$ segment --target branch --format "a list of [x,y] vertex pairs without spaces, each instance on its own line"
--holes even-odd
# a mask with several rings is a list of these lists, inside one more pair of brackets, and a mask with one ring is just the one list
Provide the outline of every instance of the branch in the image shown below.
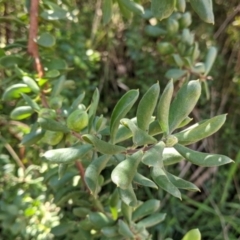
[[39,0],[33,0],[31,1],[30,14],[30,25],[29,29],[28,48],[28,53],[34,58],[35,66],[37,72],[39,77],[43,77],[44,73],[42,65],[39,57],[38,46],[36,42],[38,29],[38,16]]

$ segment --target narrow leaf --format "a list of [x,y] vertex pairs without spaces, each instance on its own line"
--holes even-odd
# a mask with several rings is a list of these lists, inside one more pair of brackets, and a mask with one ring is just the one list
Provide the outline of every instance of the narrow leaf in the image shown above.
[[155,199],[149,199],[138,207],[137,207],[133,213],[132,218],[133,221],[136,221],[144,217],[152,214],[157,211],[160,207],[160,201]]
[[29,106],[35,111],[39,111],[40,109],[39,105],[34,101],[27,95],[23,93],[21,94],[24,99]]
[[174,147],[185,159],[191,162],[196,165],[206,167],[211,167],[218,166],[230,163],[234,162],[233,161],[233,160],[226,156],[217,154],[204,153],[195,151],[185,147],[179,144],[176,144]]
[[183,160],[185,158],[174,149],[176,148],[170,147],[168,148],[164,148],[163,153],[163,157],[162,155],[163,161],[164,166],[166,166],[174,164],[179,162]]
[[161,167],[157,166],[154,166],[152,170],[151,175],[154,181],[158,186],[166,191],[175,197],[181,199],[181,194],[177,187],[176,187],[171,183],[166,174]]
[[11,110],[10,117],[10,118],[16,120],[20,120],[25,119],[29,117],[33,114],[34,110],[29,106],[20,106],[15,108],[14,108],[12,112]]
[[38,142],[44,135],[45,131],[41,129],[37,129],[33,131],[32,131],[29,133],[25,135],[24,136],[20,144],[26,146],[30,146]]
[[22,93],[30,93],[31,91],[31,90],[27,85],[22,83],[22,84],[20,83],[18,84],[16,84],[12,85],[5,90],[2,96],[2,100],[7,101],[7,100],[11,100],[16,98],[20,98]]
[[157,143],[157,140],[148,134],[144,131],[138,128],[130,119],[125,119],[125,118],[121,120],[121,123],[126,126],[130,129],[133,135],[133,140],[134,146],[140,146],[144,145]]
[[37,120],[40,125],[43,129],[53,131],[57,131],[65,133],[68,133],[69,131],[69,129],[64,125],[59,122],[52,119],[42,118],[38,118],[38,120]]
[[138,90],[131,90],[122,96],[122,97],[118,102],[114,108],[111,117],[110,124],[110,128],[111,140],[113,144],[115,142],[115,138],[118,128],[121,119],[127,114],[134,104],[138,98],[139,92]]
[[103,23],[106,24],[110,22],[112,15],[112,0],[103,0],[103,8],[102,6],[103,14]]
[[118,232],[123,236],[126,238],[129,238],[134,239],[134,235],[127,224],[123,221],[121,220],[122,219],[118,220]]
[[176,96],[171,104],[169,118],[169,129],[170,133],[177,127],[179,126],[184,119],[188,116],[195,106],[200,96],[201,92],[201,86],[200,82],[197,80],[195,81],[191,81],[187,83],[186,83],[181,87]]
[[192,7],[196,12],[202,20],[208,23],[214,24],[214,17],[212,4],[212,0],[190,0],[191,5]]
[[94,117],[95,117],[98,105],[100,96],[99,93],[99,89],[98,91],[97,87],[93,94],[91,102],[89,109],[89,117],[88,132],[90,133],[91,128],[92,128]]
[[97,151],[103,154],[109,154],[111,155],[123,152],[127,151],[125,150],[127,149],[121,146],[111,144],[106,142],[102,140],[101,140],[95,136],[88,134],[86,134],[82,136],[83,140],[93,145]]
[[194,184],[183,179],[169,173],[170,172],[165,171],[166,174],[169,179],[177,188],[182,189],[183,189],[191,191],[199,191],[200,193],[200,189],[195,185]]
[[213,46],[209,48],[205,61],[204,65],[205,67],[205,71],[204,75],[207,76],[211,69],[214,63],[217,56],[217,51],[216,47],[213,47]]
[[160,90],[159,83],[157,83],[148,89],[148,90],[144,95],[140,101],[138,105],[137,112],[136,117],[137,115],[137,123],[138,127],[144,131],[148,132],[150,121],[151,123],[151,118],[153,114],[154,110],[156,106],[159,95]]
[[40,89],[36,82],[31,78],[27,76],[23,76],[23,79],[22,79],[25,84],[29,86],[30,89],[34,92],[38,94],[40,91]]
[[84,177],[86,183],[91,192],[95,197],[97,193],[96,191],[98,186],[98,179],[99,175],[101,172],[105,167],[109,160],[111,156],[112,155],[102,155],[101,157],[94,159],[86,169]]
[[170,106],[172,98],[174,87],[172,79],[165,88],[160,98],[157,108],[157,118],[159,121],[160,126],[164,133],[169,134],[169,116]]
[[226,114],[224,114],[222,115],[216,116],[208,120],[205,120],[204,122],[197,125],[194,126],[196,127],[191,127],[186,129],[181,132],[174,134],[174,136],[178,138],[178,143],[184,145],[188,145],[194,143],[211,135],[218,131],[224,123],[226,119]]
[[152,215],[145,218],[139,222],[138,221],[137,226],[147,228],[154,226],[158,224],[163,221],[164,221],[165,217],[166,219],[166,214],[164,213],[154,213],[156,214],[152,214]]
[[138,173],[135,174],[133,179],[134,183],[147,187],[149,187],[153,188],[158,189],[158,187],[154,182],[149,179]]

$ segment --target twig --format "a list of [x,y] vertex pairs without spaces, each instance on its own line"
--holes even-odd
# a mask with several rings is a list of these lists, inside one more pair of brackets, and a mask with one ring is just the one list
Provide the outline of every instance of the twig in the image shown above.
[[34,58],[35,66],[37,72],[39,77],[43,77],[44,72],[42,67],[41,62],[39,57],[38,46],[36,42],[38,29],[38,16],[39,0],[33,0],[31,1],[30,14],[30,25],[29,29],[28,48],[28,53]]
[[6,140],[1,136],[0,135],[0,140],[3,142],[4,146],[10,154],[17,164],[17,165],[25,170],[25,167],[18,156],[14,150],[11,146],[12,145],[8,144]]
[[238,14],[239,11],[240,13],[240,3],[234,10],[225,20],[221,26],[219,28],[214,35],[214,38],[217,39],[227,26],[232,19]]
[[85,173],[84,167],[83,166],[81,162],[80,161],[76,161],[75,164],[79,172],[79,174],[81,177],[83,183],[87,189],[88,189],[88,188],[84,179]]

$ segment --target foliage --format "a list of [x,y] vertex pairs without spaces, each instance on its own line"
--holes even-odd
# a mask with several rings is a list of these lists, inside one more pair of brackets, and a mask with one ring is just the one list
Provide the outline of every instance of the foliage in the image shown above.
[[[11,108],[10,118],[26,122],[23,129],[18,123],[13,135],[20,135],[22,148],[27,147],[27,153],[24,164],[33,166],[32,162],[48,168],[44,174],[44,181],[38,194],[47,188],[49,195],[45,195],[45,200],[54,195],[54,203],[60,208],[56,222],[61,218],[58,226],[52,221],[45,232],[51,228],[55,239],[132,239],[155,239],[157,233],[168,236],[160,229],[166,216],[164,203],[160,205],[160,201],[165,195],[164,191],[178,198],[182,198],[182,190],[199,191],[197,186],[177,176],[171,165],[178,163],[184,159],[194,164],[207,167],[218,166],[233,161],[224,155],[202,153],[183,146],[200,141],[218,131],[226,119],[226,115],[222,114],[189,126],[191,119],[189,115],[194,108],[200,96],[202,83],[209,99],[209,86],[206,81],[210,79],[208,75],[215,60],[217,52],[215,47],[211,46],[204,57],[199,50],[200,43],[196,41],[189,27],[191,23],[191,12],[184,12],[186,1],[177,1],[176,9],[182,12],[174,11],[174,1],[152,1],[153,15],[147,8],[143,15],[143,6],[133,1],[119,1],[115,4],[108,0],[103,3],[103,20],[106,25],[112,19],[114,25],[107,25],[109,32],[105,34],[105,27],[101,26],[98,32],[93,29],[90,37],[86,26],[79,26],[79,22],[89,24],[90,20],[76,14],[77,8],[65,0],[58,5],[53,1],[43,1],[40,11],[40,27],[37,42],[41,59],[41,63],[44,68],[44,75],[33,72],[31,60],[25,62],[26,52],[24,44],[16,42],[5,47],[6,55],[1,58],[2,73],[5,77],[2,83],[3,121],[9,120],[8,113]],[[131,11],[139,15],[132,18],[132,30],[126,30],[126,41],[127,53],[131,62],[136,64],[134,74],[140,82],[131,83],[124,69],[118,65],[119,79],[111,84],[115,91],[120,91],[117,95],[105,89],[106,81],[98,78],[102,63],[106,62],[103,79],[111,72],[111,55],[106,55],[103,49],[111,50],[115,45],[115,28],[114,21],[121,22],[118,15],[113,15],[117,4],[124,18],[129,18]],[[211,1],[190,1],[192,7],[204,21],[213,23]],[[174,79],[175,91],[173,81],[169,81],[161,95],[159,83],[155,82],[164,73],[167,79]],[[93,14],[89,4],[84,4],[83,12],[88,13],[94,24],[98,24],[97,14]],[[199,240],[199,230],[191,230],[183,239],[187,239],[194,233]],[[70,28],[77,30],[72,32],[60,27],[63,22],[68,23]],[[5,122],[2,132],[10,139],[8,131],[9,127]],[[138,86],[140,90],[129,90],[124,95],[121,91]],[[28,22],[27,14],[20,19],[23,25]],[[157,63],[164,64],[164,69],[157,71]],[[149,76],[149,71],[154,78],[148,82],[144,82]],[[109,103],[101,103],[100,99],[111,99]],[[17,234],[6,229],[6,234]],[[172,206],[178,208],[179,203],[174,202]],[[98,40],[107,35],[107,40]],[[41,161],[50,162],[47,166]],[[183,200],[189,201],[183,194]],[[201,81],[191,81],[197,78]],[[81,90],[86,88],[86,94]],[[116,102],[121,94],[121,99]],[[27,238],[30,234],[22,237]],[[96,89],[97,84],[100,90]]]

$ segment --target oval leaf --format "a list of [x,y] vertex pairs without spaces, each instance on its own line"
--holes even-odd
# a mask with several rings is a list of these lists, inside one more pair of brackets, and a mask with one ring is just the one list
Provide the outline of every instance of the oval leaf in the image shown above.
[[196,165],[206,167],[210,167],[219,166],[233,162],[233,160],[226,156],[217,154],[204,153],[195,151],[185,147],[179,144],[176,144],[174,147],[185,159],[191,162]]
[[179,162],[183,160],[184,158],[183,156],[176,151],[173,147],[168,147],[170,148],[164,148],[163,153],[163,157],[162,155],[163,161],[164,166],[166,166],[174,164]]
[[144,8],[142,6],[135,2],[131,0],[118,0],[124,7],[132,12],[140,15],[144,13]]
[[166,214],[164,213],[155,213],[150,216],[145,218],[139,222],[138,221],[137,226],[147,228],[154,226],[158,224],[163,221],[164,221],[164,220],[166,216]]
[[103,5],[102,9],[103,13],[103,23],[105,24],[109,23],[112,17],[112,0],[103,0]]
[[37,41],[38,45],[45,47],[51,47],[55,45],[56,41],[54,37],[55,36],[53,36],[50,34],[46,32],[47,33],[43,33],[38,37]]
[[167,18],[173,13],[175,5],[175,0],[152,0],[151,5],[151,10],[153,13],[153,15],[161,20]]
[[187,70],[177,69],[172,69],[168,70],[165,74],[165,77],[169,79],[173,79],[175,81],[181,78],[187,74]]
[[185,235],[182,240],[201,240],[201,234],[199,230],[200,229],[193,229],[189,231],[185,234]]
[[12,85],[6,89],[4,93],[3,92],[2,100],[7,101],[7,100],[11,100],[16,98],[20,98],[22,93],[30,93],[31,91],[31,89],[25,84],[24,84],[18,83],[20,84],[16,84]]
[[59,122],[52,119],[42,118],[38,118],[38,122],[43,129],[47,130],[60,132],[67,133],[69,132],[69,129],[64,125]]
[[38,142],[44,135],[45,131],[41,129],[37,129],[25,135],[24,136],[20,144],[26,146],[30,146]]
[[113,170],[111,174],[111,178],[114,183],[119,187],[123,189],[127,189],[131,183],[137,171],[137,168],[142,158],[143,154],[143,152],[141,151],[139,151],[128,157],[117,165]]
[[205,67],[205,71],[204,75],[207,76],[207,75],[210,71],[212,67],[217,56],[217,48],[212,46],[212,47],[209,48],[206,58],[204,65]]
[[34,110],[29,106],[19,106],[21,107],[17,107],[10,113],[10,117],[15,120],[21,120],[29,117],[33,114]]
[[42,155],[43,160],[49,161],[51,163],[70,163],[82,158],[86,153],[92,149],[92,146],[88,144],[86,144],[84,145],[66,148],[61,148],[57,149],[49,150]]

